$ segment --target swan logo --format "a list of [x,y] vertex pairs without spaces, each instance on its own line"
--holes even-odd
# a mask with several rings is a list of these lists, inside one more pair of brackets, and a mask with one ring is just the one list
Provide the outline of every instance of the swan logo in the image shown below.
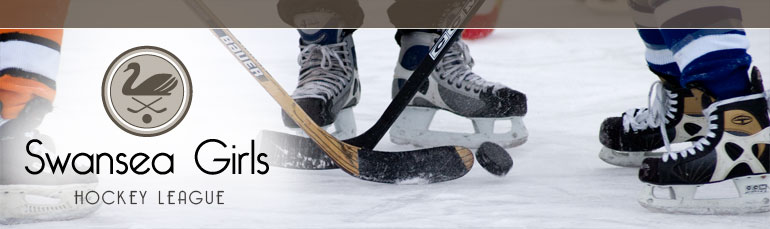
[[185,116],[190,107],[192,96],[192,86],[189,74],[182,62],[173,54],[161,48],[149,46],[143,46],[131,49],[123,53],[114,60],[105,74],[102,86],[102,98],[105,110],[114,123],[123,130],[134,135],[145,137],[150,137],[164,134],[178,125]]

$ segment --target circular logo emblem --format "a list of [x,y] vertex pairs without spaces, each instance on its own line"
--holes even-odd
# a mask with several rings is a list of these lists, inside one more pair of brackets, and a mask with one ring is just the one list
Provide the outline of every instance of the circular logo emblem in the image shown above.
[[131,49],[123,53],[112,62],[105,74],[102,86],[102,98],[105,110],[114,123],[126,132],[139,136],[148,137],[160,135],[169,131],[179,124],[189,109],[192,97],[192,86],[189,74],[182,62],[170,52],[157,47],[144,46]]

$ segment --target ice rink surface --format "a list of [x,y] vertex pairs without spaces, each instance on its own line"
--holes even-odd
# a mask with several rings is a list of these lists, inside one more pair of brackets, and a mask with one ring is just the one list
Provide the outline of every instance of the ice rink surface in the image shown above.
[[[488,39],[468,42],[476,62],[475,71],[487,79],[503,83],[527,94],[529,111],[524,120],[530,133],[529,141],[521,147],[509,149],[515,164],[507,177],[494,177],[476,164],[471,172],[461,179],[432,185],[390,185],[360,181],[340,171],[299,171],[271,167],[268,175],[206,175],[196,169],[192,154],[198,144],[209,137],[238,145],[238,152],[248,151],[248,143],[263,129],[287,131],[281,124],[279,107],[230,55],[206,29],[97,30],[73,29],[65,32],[55,110],[40,128],[54,137],[59,152],[174,153],[176,162],[174,175],[100,175],[100,190],[226,190],[224,206],[159,205],[152,199],[145,205],[104,205],[93,215],[79,220],[15,226],[21,228],[77,228],[88,227],[129,228],[196,228],[201,227],[224,228],[258,227],[345,228],[376,227],[443,228],[543,227],[592,228],[763,228],[770,224],[770,214],[731,216],[702,216],[653,213],[641,207],[636,199],[643,186],[637,177],[637,169],[607,165],[597,157],[601,146],[598,140],[599,125],[604,118],[618,115],[630,108],[646,106],[649,86],[657,79],[647,69],[644,60],[644,46],[634,29],[497,30]],[[184,121],[170,133],[154,138],[133,137],[117,128],[105,114],[100,95],[102,79],[111,61],[125,50],[142,45],[153,45],[169,50],[184,62],[192,77],[194,92],[191,109]],[[399,53],[391,29],[363,29],[355,33],[363,97],[355,109],[359,133],[371,126],[390,101],[392,73]],[[296,31],[283,29],[237,29],[235,34],[289,92],[295,87],[298,72]],[[748,30],[755,65],[770,73],[770,30]],[[471,131],[470,121],[443,113],[435,120],[437,129]],[[392,144],[386,136],[377,147],[381,150],[397,151],[413,148]]]

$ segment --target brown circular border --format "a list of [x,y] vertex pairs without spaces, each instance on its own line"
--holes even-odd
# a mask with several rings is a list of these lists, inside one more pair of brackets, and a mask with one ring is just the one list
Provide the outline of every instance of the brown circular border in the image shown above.
[[[193,90],[192,81],[189,72],[183,62],[174,54],[162,48],[154,46],[140,46],[128,50],[122,53],[111,62],[106,71],[102,82],[101,95],[102,100],[105,111],[114,124],[124,131],[133,135],[143,137],[152,137],[161,135],[167,133],[173,129],[184,120],[192,105],[192,100]],[[110,71],[118,61],[122,59],[126,55],[132,52],[143,49],[147,49],[157,51],[168,56],[177,62],[180,66],[182,71],[184,71],[186,77],[189,85],[189,89],[187,107],[183,112],[177,122],[165,129],[156,133],[148,134],[138,133],[126,128],[115,119],[109,110],[107,103],[107,95],[105,95],[105,91],[107,80],[110,76]]]

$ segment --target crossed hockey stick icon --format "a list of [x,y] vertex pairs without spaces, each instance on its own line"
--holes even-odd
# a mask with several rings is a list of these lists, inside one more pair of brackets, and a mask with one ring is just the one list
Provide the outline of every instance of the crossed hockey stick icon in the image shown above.
[[168,110],[166,109],[168,108],[163,108],[159,110],[152,108],[151,106],[161,100],[164,97],[160,97],[153,101],[147,104],[146,104],[139,100],[134,97],[131,97],[132,99],[142,105],[143,105],[143,107],[138,109],[135,109],[127,108],[128,111],[132,113],[138,113],[146,109],[150,109],[152,111],[156,113],[162,113]]

